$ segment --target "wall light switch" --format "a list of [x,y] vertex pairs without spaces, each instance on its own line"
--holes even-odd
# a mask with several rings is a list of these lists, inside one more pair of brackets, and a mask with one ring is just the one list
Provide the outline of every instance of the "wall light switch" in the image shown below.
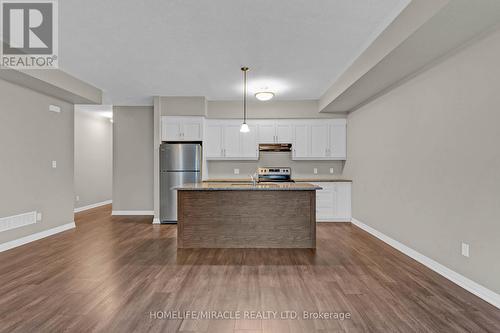
[[80,199],[80,198],[77,194],[76,199],[77,203]]
[[52,168],[57,168],[57,161],[53,160],[55,161],[52,161]]
[[313,171],[314,174],[318,174],[318,169],[316,168],[314,168]]
[[330,168],[330,174],[333,174],[334,172],[334,168]]
[[50,105],[49,107],[49,111],[59,113],[61,112],[61,108],[58,106],[54,105]]
[[234,168],[234,170],[233,170],[235,175],[239,175],[240,174],[240,170],[238,168]]
[[462,255],[466,257],[470,257],[470,245],[466,243],[462,243],[462,247],[461,249]]
[[39,213],[39,211],[36,215],[36,219],[38,222],[42,220],[42,213]]

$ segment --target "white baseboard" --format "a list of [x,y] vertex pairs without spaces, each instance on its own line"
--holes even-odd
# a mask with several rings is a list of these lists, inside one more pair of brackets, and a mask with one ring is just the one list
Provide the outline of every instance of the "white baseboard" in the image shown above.
[[401,243],[378,231],[354,218],[353,218],[351,222],[358,227],[364,230],[401,252],[422,264],[451,281],[489,303],[500,309],[500,295],[454,271],[426,256]]
[[55,234],[71,229],[75,228],[75,222],[70,223],[66,224],[53,228],[46,230],[14,240],[0,244],[0,252],[6,251],[13,248],[35,241]]
[[155,217],[156,218],[153,218],[152,224],[161,224],[161,222],[159,218]]
[[142,216],[146,216],[153,215],[154,217],[154,211],[142,210],[139,210],[135,211],[112,211],[112,215],[125,215]]
[[111,204],[112,202],[112,200],[109,200],[105,201],[89,205],[77,208],[74,209],[74,213],[76,213],[91,209],[106,205]]
[[324,219],[326,220],[321,219],[317,219],[316,222],[321,223],[341,223],[350,222],[353,220],[350,218],[336,218],[334,219]]

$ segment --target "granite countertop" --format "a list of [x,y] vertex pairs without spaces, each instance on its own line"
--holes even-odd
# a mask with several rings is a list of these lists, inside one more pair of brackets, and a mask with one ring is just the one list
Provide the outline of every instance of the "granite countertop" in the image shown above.
[[353,181],[349,179],[335,178],[293,178],[294,181],[299,182],[351,182]]
[[[351,182],[353,181],[349,179],[335,178],[294,178],[292,179],[296,182]],[[218,182],[229,182],[233,183],[244,182],[251,182],[251,178],[237,178],[233,179],[227,178],[222,178],[218,179],[212,179],[204,180],[203,182],[215,183]]]
[[238,191],[251,190],[289,191],[306,190],[304,191],[319,190],[323,188],[312,184],[304,183],[257,183],[255,186],[251,183],[244,183],[243,181],[237,182],[214,182],[192,183],[185,184],[175,187],[176,190],[197,191],[226,190],[240,190]]

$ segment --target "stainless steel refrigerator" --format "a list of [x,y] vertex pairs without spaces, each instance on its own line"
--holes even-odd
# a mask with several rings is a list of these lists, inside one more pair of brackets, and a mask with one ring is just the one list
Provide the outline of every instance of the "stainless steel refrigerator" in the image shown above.
[[185,183],[194,183],[201,182],[202,150],[201,144],[197,143],[163,143],[160,147],[160,219],[162,223],[175,223],[177,220],[177,191],[172,188]]

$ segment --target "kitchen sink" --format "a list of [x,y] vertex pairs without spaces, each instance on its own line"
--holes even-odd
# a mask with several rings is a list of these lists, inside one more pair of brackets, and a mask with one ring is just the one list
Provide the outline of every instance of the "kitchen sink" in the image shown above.
[[279,186],[279,184],[268,182],[256,183],[254,186],[254,184],[250,182],[251,183],[231,183],[230,186],[239,187],[260,187]]

